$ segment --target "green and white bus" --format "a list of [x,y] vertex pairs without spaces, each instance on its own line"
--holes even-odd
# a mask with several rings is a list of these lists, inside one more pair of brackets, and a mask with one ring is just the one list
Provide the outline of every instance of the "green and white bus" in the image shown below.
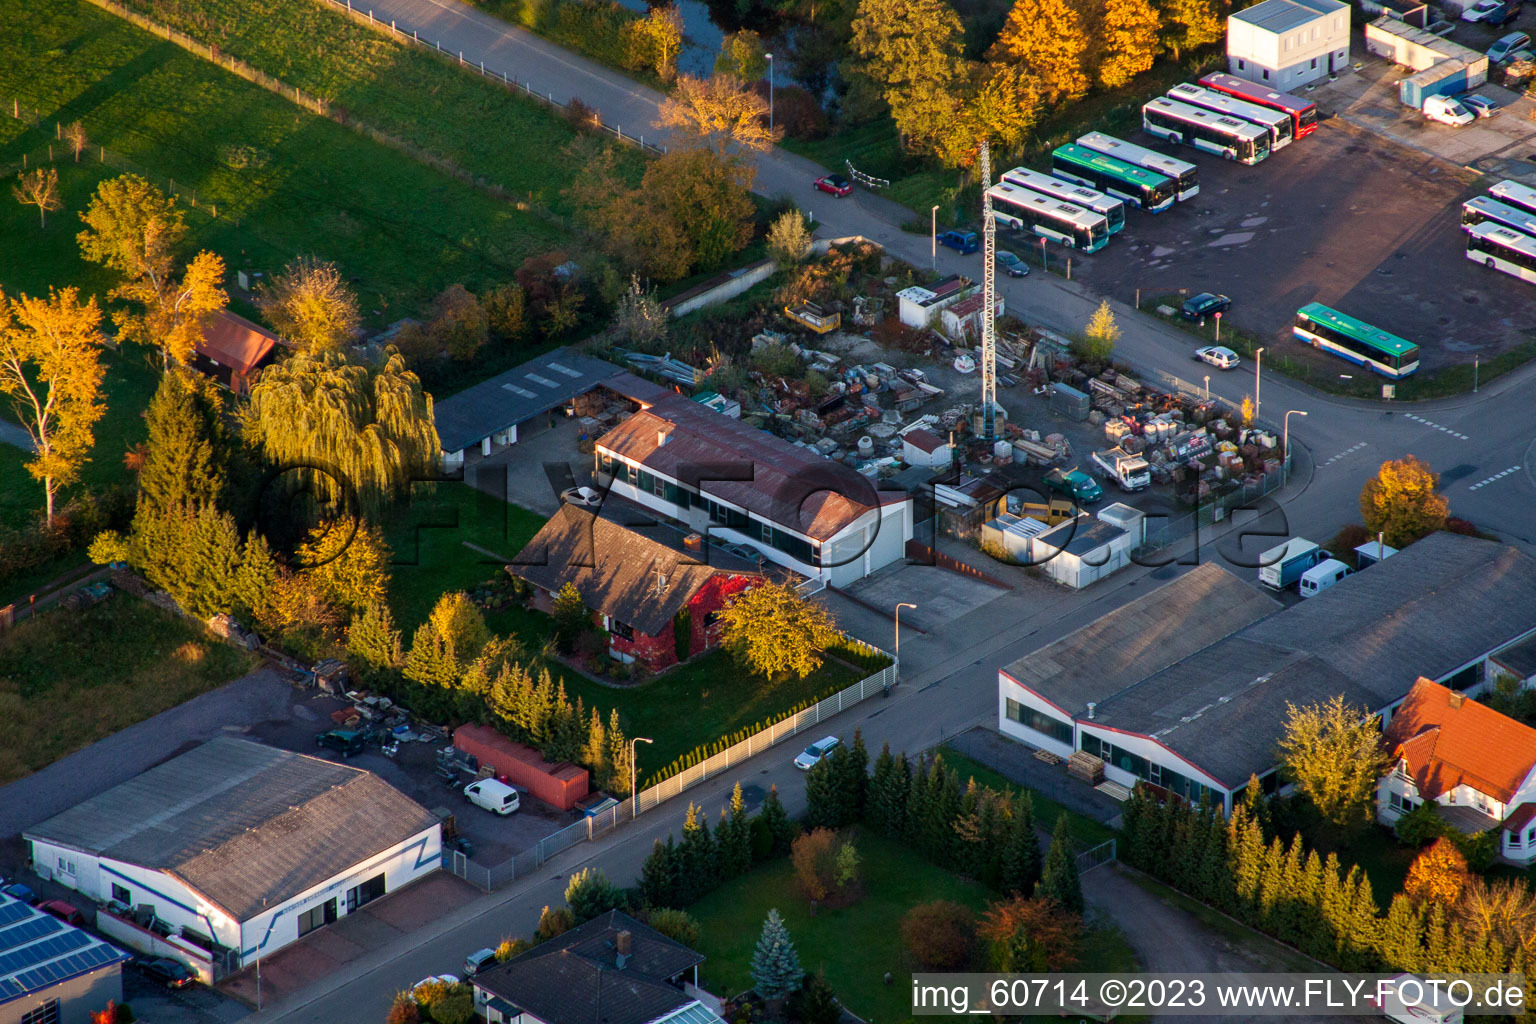
[[1466,253],[1467,258],[1530,283],[1536,283],[1536,238],[1489,221],[1466,229],[1468,234]]
[[1138,167],[1174,178],[1177,186],[1176,196],[1179,201],[1187,201],[1199,193],[1198,168],[1194,164],[1168,156],[1099,132],[1092,132],[1077,138],[1077,144],[1106,155],[1111,156]]
[[1133,165],[1075,144],[1068,144],[1057,148],[1052,155],[1052,173],[1057,177],[1093,188],[1135,204],[1147,212],[1158,213],[1168,209],[1174,204],[1177,184],[1174,179]]
[[1107,218],[1084,208],[1020,187],[1005,181],[991,187],[988,191],[992,206],[992,218],[1001,227],[1017,232],[1029,232],[1043,239],[1049,238],[1067,246],[1086,252],[1092,252],[1104,247],[1109,237]]
[[1418,370],[1419,347],[1378,328],[1319,303],[1311,303],[1298,310],[1292,332],[1297,339],[1393,379],[1405,377]]

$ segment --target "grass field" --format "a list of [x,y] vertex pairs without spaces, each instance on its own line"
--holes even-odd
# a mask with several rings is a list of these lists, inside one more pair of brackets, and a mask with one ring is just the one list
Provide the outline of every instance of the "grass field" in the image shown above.
[[116,595],[104,603],[82,611],[54,610],[27,621],[0,637],[0,785],[25,775],[93,742],[238,677],[255,667],[253,656],[208,637],[193,623],[126,595]]
[[[851,1012],[868,1021],[886,1024],[912,1019],[910,974],[914,969],[902,945],[900,919],[913,905],[945,899],[982,911],[990,896],[982,886],[938,868],[903,846],[862,831],[854,839],[862,860],[863,899],[846,909],[819,908],[814,916],[798,888],[789,859],[772,861],[720,887],[688,910],[701,922],[702,952],[708,957],[700,969],[700,984],[717,996],[733,997],[751,986],[750,960],[768,910],[776,907],[790,931],[803,967],[808,971],[824,970],[832,988]],[[1122,936],[1112,929],[1089,931],[1081,948],[1081,971],[1122,971],[1134,968],[1134,959]],[[895,976],[892,985],[883,982],[886,971]]]
[[[474,289],[508,280],[526,255],[564,245],[567,240],[556,226],[302,109],[78,0],[0,0],[0,18],[12,27],[0,49],[0,103],[8,109],[13,98],[42,113],[43,124],[33,127],[9,118],[0,119],[0,167],[19,165],[23,154],[45,154],[57,121],[82,120],[93,145],[104,146],[166,187],[196,191],[201,208],[190,212],[191,244],[219,252],[233,270],[274,271],[300,252],[337,260],[357,288],[365,316],[377,324],[414,311],[449,283],[462,282]],[[78,212],[103,169],[65,162],[60,167],[66,207],[39,231],[34,215],[12,203],[0,204],[0,231],[39,258],[0,263],[0,285],[29,288],[78,283],[97,291],[105,282],[99,269],[85,265],[71,245]],[[205,215],[208,204],[217,204],[218,218]]]
[[[566,149],[578,134],[566,120],[545,104],[509,93],[506,89],[427,51],[356,23],[320,0],[123,0],[128,6],[234,56],[291,85],[341,107],[360,120],[414,144],[542,206],[564,212],[569,207],[559,192],[578,174],[584,161]],[[637,183],[646,159],[636,148],[612,142],[622,165]]]

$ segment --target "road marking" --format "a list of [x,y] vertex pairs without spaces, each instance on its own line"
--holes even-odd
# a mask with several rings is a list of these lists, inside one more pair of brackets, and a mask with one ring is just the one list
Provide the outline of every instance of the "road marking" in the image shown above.
[[1352,454],[1362,448],[1367,446],[1367,442],[1359,442],[1353,446],[1335,455],[1323,463],[1323,467],[1329,465]]
[[1474,491],[1491,484],[1505,477],[1520,471],[1521,467],[1517,465],[1508,468],[1475,484],[1469,486],[1469,490]]
[[1432,428],[1437,429],[1450,435],[1462,440],[1470,440],[1468,436],[1452,429],[1429,420],[1415,414],[1407,414],[1407,418],[1414,420]]

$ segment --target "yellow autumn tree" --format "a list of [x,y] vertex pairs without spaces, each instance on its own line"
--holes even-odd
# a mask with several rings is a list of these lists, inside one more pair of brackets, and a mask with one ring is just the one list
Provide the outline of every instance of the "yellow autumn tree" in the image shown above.
[[1368,819],[1379,779],[1390,760],[1381,748],[1380,718],[1368,715],[1365,709],[1348,704],[1341,695],[1327,701],[1300,707],[1287,702],[1288,717],[1279,744],[1286,776],[1326,819],[1342,827]]
[[1104,299],[1089,320],[1082,337],[1074,343],[1074,351],[1079,357],[1087,362],[1099,365],[1107,364],[1112,358],[1114,347],[1121,335],[1121,331],[1107,299]]
[[989,55],[990,60],[1012,62],[1023,69],[1035,82],[1045,103],[1052,105],[1079,97],[1086,93],[1090,82],[1084,64],[1090,45],[1090,38],[1077,7],[1069,0],[1016,0],[1000,34]]
[[1148,0],[1106,0],[1099,37],[1102,56],[1098,68],[1099,82],[1108,89],[1128,84],[1135,76],[1151,69],[1159,46],[1158,33],[1160,19],[1157,11]]
[[688,143],[707,148],[720,157],[727,156],[733,149],[757,152],[768,151],[783,135],[782,127],[770,131],[768,124],[768,103],[763,97],[745,87],[741,80],[730,74],[717,74],[707,79],[686,75],[681,76],[673,93],[661,102],[657,125],[672,131]]
[[77,288],[50,292],[46,299],[24,295],[12,300],[0,292],[0,394],[9,397],[15,417],[32,440],[33,454],[25,466],[29,474],[43,485],[47,521],[52,524],[58,490],[77,481],[94,443],[93,427],[106,410],[99,398],[104,371],[99,359],[102,342],[100,333],[101,313],[93,297],[82,303]]
[[683,43],[682,16],[674,4],[662,7],[652,7],[644,18],[630,22],[624,26],[625,64],[633,70],[648,70],[653,72],[664,82],[671,82],[677,74],[677,58]]
[[1448,499],[1437,491],[1438,478],[1425,462],[1410,454],[1403,458],[1384,462],[1376,474],[1363,486],[1359,500],[1363,523],[1371,533],[1382,533],[1387,544],[1400,548],[1444,527],[1449,512]]
[[1457,903],[1468,881],[1469,871],[1465,857],[1449,838],[1442,837],[1421,852],[1412,863],[1403,887],[1403,892],[1416,901],[1427,903],[1438,903],[1448,908]]
[[972,64],[963,95],[957,96],[956,110],[947,127],[934,142],[934,152],[947,167],[969,167],[975,162],[983,137],[991,144],[995,160],[1019,148],[1038,120],[1041,107],[1040,92],[1033,78],[1025,68],[1016,64],[995,62]]
[[1164,35],[1165,41],[1175,60],[1179,60],[1184,52],[1212,44],[1224,38],[1225,30],[1224,19],[1220,16],[1211,0],[1165,0],[1163,7],[1163,19],[1166,29]]
[[[941,0],[860,0],[852,28],[851,48],[858,59],[856,71],[873,83],[888,105],[904,146],[916,152],[933,152],[947,136],[951,138],[964,93],[963,28],[957,13]],[[946,148],[955,149],[952,140]]]
[[738,594],[721,613],[722,643],[743,668],[771,679],[803,678],[820,667],[823,651],[838,639],[838,633],[825,606],[802,597],[790,588],[776,582],[765,582]]

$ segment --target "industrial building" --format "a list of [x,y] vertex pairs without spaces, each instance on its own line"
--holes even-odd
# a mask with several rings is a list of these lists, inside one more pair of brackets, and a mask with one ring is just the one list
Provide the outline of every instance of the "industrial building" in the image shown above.
[[1425,98],[1434,95],[1454,96],[1479,87],[1487,81],[1489,62],[1487,55],[1390,16],[1382,16],[1365,27],[1365,42],[1367,51],[1410,69],[1413,73],[1399,83],[1399,99],[1405,105],[1422,110]]
[[178,959],[205,981],[213,981],[441,867],[441,824],[435,816],[369,772],[241,739],[221,736],[25,830],[35,872],[105,905],[98,915],[98,928],[133,948]]
[[1274,786],[1275,744],[1283,731],[1288,704],[1305,705],[1337,696],[1388,718],[1420,676],[1473,695],[1498,674],[1497,656],[1536,635],[1536,561],[1511,546],[1437,532],[1290,609],[1216,564],[1205,563],[999,672],[999,731],[1065,758],[1081,750],[1103,761],[1104,778],[1127,788],[1140,780],[1190,800],[1209,796],[1230,809],[1233,796],[1253,774]]
[[64,921],[0,892],[0,1024],[90,1024],[92,1013],[104,1010],[109,1002],[123,1002],[121,969],[129,954]]
[[1342,70],[1349,65],[1350,7],[1338,0],[1267,0],[1227,17],[1227,46],[1229,70],[1234,75],[1287,92]]

